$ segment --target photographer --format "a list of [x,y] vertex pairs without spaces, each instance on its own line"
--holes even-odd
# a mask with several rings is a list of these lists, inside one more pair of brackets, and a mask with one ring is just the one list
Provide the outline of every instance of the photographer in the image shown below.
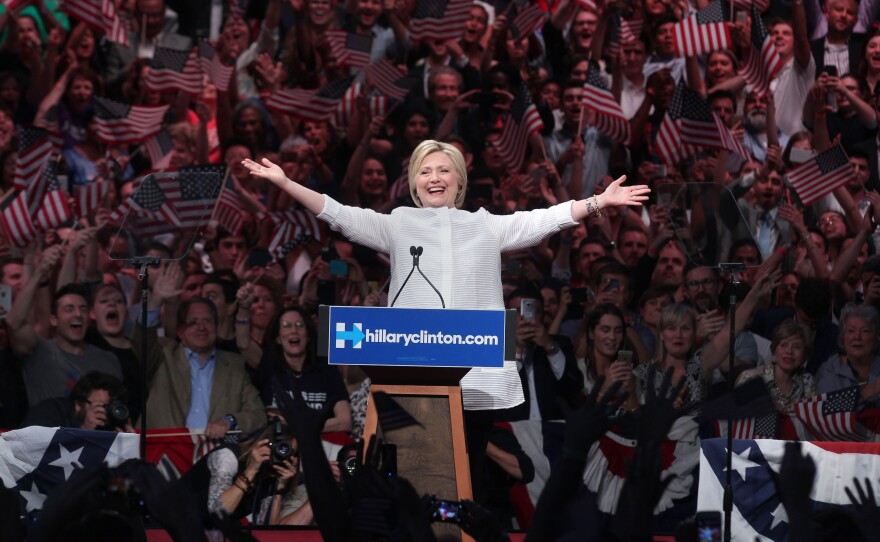
[[[252,524],[277,523],[281,508],[281,503],[290,483],[299,472],[297,452],[292,443],[292,436],[286,426],[275,420],[255,436],[241,443],[224,445],[215,449],[196,463],[193,468],[185,473],[179,482],[196,495],[204,524],[209,525],[209,515],[213,512],[239,519],[253,513]],[[267,512],[271,506],[271,518],[267,518]]]
[[116,431],[123,432],[134,432],[129,416],[128,401],[128,393],[122,382],[117,378],[108,374],[92,371],[80,378],[74,387],[70,396],[46,399],[32,407],[22,423],[22,427],[34,426],[75,428],[79,429]]

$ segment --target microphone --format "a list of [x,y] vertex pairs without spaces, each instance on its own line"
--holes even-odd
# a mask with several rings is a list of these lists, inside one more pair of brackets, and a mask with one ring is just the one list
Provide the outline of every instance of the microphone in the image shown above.
[[406,285],[415,270],[418,269],[420,274],[437,294],[441,302],[442,308],[445,308],[445,302],[440,292],[424,274],[419,267],[419,258],[423,253],[423,247],[410,246],[410,253],[413,258],[413,265],[409,273],[389,306],[393,307],[396,301]]

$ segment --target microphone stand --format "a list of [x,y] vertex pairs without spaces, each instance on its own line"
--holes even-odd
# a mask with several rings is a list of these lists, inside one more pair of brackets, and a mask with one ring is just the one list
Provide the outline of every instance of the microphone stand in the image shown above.
[[147,345],[147,322],[148,312],[147,305],[149,290],[148,277],[149,279],[149,266],[154,265],[158,265],[161,260],[157,257],[144,256],[132,258],[131,262],[135,266],[140,268],[139,277],[141,281],[141,319],[140,323],[141,329],[141,352],[142,372],[141,395],[141,419],[140,452],[141,460],[146,461],[147,410],[146,406],[148,389],[147,380],[147,355],[148,350]]
[[[729,307],[728,311],[729,325],[728,376],[727,374],[728,393],[734,393],[734,367],[736,330],[735,325],[737,297],[736,290],[740,283],[736,274],[745,271],[745,265],[740,263],[719,263],[718,267],[722,272],[730,272],[732,289],[729,299]],[[734,414],[730,408],[727,418],[726,471],[723,503],[724,519],[724,542],[731,542],[731,536],[733,501],[732,476],[733,436]]]

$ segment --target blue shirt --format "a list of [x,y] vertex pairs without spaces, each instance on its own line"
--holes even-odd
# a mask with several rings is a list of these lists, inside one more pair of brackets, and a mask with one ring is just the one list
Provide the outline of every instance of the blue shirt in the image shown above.
[[190,366],[191,388],[192,392],[190,406],[186,421],[186,427],[192,429],[202,429],[206,427],[209,421],[210,400],[212,388],[214,370],[216,365],[216,351],[211,352],[203,367],[200,363],[200,356],[184,346],[184,353]]

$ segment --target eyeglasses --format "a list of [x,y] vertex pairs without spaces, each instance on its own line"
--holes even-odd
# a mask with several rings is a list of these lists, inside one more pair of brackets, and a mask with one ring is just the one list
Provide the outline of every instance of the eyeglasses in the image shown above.
[[841,222],[842,218],[836,215],[832,215],[824,219],[819,220],[818,223],[819,226],[830,225]]
[[300,329],[304,329],[306,326],[304,322],[300,321],[297,321],[293,323],[287,322],[283,322],[281,325],[282,328],[289,329],[293,327],[293,328]]
[[686,281],[686,286],[693,289],[697,289],[701,287],[707,288],[712,285],[717,284],[717,279],[713,278],[707,278],[699,281],[697,280]]
[[195,327],[201,325],[208,327],[216,325],[215,324],[214,320],[210,318],[202,318],[200,319],[195,319],[187,320],[184,324],[188,327]]

